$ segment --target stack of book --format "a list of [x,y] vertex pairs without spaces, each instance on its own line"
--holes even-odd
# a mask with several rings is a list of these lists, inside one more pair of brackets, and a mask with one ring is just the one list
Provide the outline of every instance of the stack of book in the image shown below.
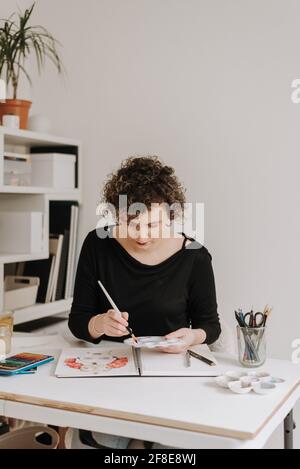
[[18,267],[18,275],[32,276],[40,278],[40,284],[37,297],[37,303],[44,303],[72,298],[75,269],[77,239],[78,217],[79,208],[77,202],[63,201],[50,202],[50,227],[49,248],[49,258],[47,259],[28,262],[24,263]]

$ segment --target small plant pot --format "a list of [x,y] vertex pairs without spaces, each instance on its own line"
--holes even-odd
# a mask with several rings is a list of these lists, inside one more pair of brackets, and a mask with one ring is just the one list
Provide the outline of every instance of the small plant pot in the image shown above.
[[0,103],[0,122],[2,125],[2,115],[15,115],[19,116],[20,120],[20,129],[27,129],[28,119],[29,115],[29,111],[32,104],[32,102],[27,100],[21,100],[7,99],[5,103]]

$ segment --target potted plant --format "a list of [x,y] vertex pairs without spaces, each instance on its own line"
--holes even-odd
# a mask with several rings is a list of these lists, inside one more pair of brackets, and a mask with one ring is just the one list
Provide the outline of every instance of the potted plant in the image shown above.
[[4,102],[0,103],[0,121],[5,114],[11,114],[18,115],[20,119],[20,128],[27,129],[28,114],[32,103],[30,101],[18,99],[18,87],[22,73],[31,85],[31,79],[26,68],[26,62],[31,53],[35,56],[39,74],[48,58],[57,69],[58,73],[62,73],[62,64],[57,49],[58,42],[53,37],[43,26],[33,26],[29,25],[35,2],[31,7],[26,9],[24,13],[15,13],[8,18],[0,21],[0,75],[6,82],[7,87],[10,87],[12,91],[12,99],[8,99]]

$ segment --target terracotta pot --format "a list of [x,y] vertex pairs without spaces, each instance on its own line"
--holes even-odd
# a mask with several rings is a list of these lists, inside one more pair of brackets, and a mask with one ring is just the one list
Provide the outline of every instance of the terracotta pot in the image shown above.
[[8,114],[16,115],[19,116],[20,120],[20,128],[23,129],[27,129],[27,127],[29,112],[32,103],[31,101],[23,100],[19,100],[7,99],[4,103],[0,103],[0,119],[2,124],[2,116]]

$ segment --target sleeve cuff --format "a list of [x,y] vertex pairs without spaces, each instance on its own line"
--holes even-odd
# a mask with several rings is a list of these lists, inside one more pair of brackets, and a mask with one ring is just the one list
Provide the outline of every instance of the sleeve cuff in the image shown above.
[[207,326],[203,327],[200,325],[198,326],[192,326],[196,329],[200,329],[203,330],[206,334],[206,338],[203,344],[211,345],[213,343],[218,339],[221,333],[221,329],[220,325],[216,326]]

